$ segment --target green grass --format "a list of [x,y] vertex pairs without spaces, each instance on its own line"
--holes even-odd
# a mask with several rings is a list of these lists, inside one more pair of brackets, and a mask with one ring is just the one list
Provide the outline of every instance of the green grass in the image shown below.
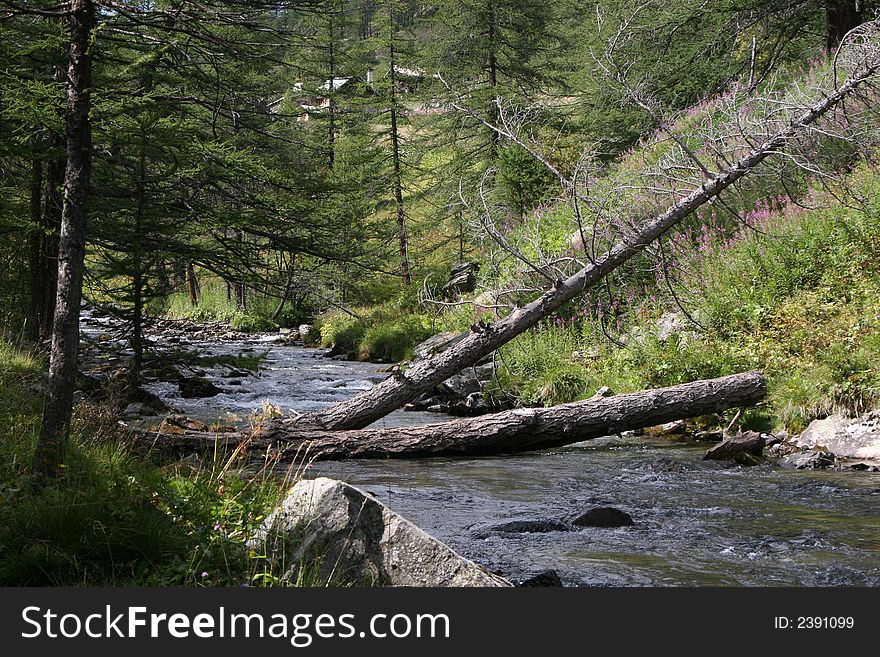
[[290,484],[289,478],[275,476],[265,467],[250,475],[242,475],[244,463],[238,454],[218,454],[194,461],[168,461],[134,449],[112,414],[100,407],[81,402],[76,408],[62,479],[36,491],[29,483],[29,471],[40,423],[41,399],[36,387],[43,369],[42,361],[0,342],[0,555],[0,585],[65,585],[72,586],[175,585],[208,586],[268,585],[281,583],[284,564],[268,560],[260,551],[247,548],[245,543]]
[[331,348],[354,359],[377,362],[397,362],[411,358],[413,348],[433,333],[428,317],[392,302],[380,306],[356,309],[357,318],[336,309],[326,312],[319,317],[318,322],[321,338],[321,346]]
[[285,321],[287,317],[279,318],[279,322],[270,319],[278,300],[255,297],[248,299],[248,309],[242,310],[237,308],[234,300],[227,300],[225,287],[204,284],[198,302],[194,307],[185,293],[174,293],[162,300],[161,306],[152,310],[170,319],[190,320],[196,322],[218,322],[227,323],[235,330],[247,332],[273,331],[280,325],[292,325]]

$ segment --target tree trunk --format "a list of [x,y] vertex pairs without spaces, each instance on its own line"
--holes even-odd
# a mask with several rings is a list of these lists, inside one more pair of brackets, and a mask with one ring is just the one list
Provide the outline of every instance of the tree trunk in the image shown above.
[[273,322],[278,320],[288,299],[291,295],[295,271],[296,253],[292,253],[290,257],[289,266],[288,264],[285,286],[282,297],[271,318]]
[[259,453],[275,450],[286,459],[321,460],[415,458],[450,456],[480,456],[550,449],[599,437],[652,426],[680,419],[718,413],[730,408],[752,405],[762,400],[766,393],[766,382],[759,372],[750,372],[649,391],[587,400],[548,408],[526,408],[473,418],[423,426],[347,431],[302,430],[277,421],[259,428],[251,435],[194,433],[183,435],[147,434],[151,445],[177,451],[213,451],[220,442],[232,448],[243,443],[247,450]]
[[302,425],[338,430],[362,428],[418,397],[454,374],[476,363],[603,279],[611,272],[636,255],[674,226],[743,177],[768,157],[781,149],[806,126],[816,121],[860,85],[875,75],[878,65],[872,64],[856,74],[838,89],[808,109],[785,129],[754,149],[744,158],[726,170],[706,179],[701,188],[681,199],[591,263],[566,280],[557,282],[555,286],[527,305],[516,309],[507,317],[487,325],[474,326],[468,336],[451,348],[429,359],[415,363],[406,371],[386,379],[372,388],[332,407],[303,416]]
[[198,281],[192,262],[188,262],[186,266],[186,277],[188,293],[188,298],[191,306],[196,306],[199,301],[200,293]]
[[92,0],[70,0],[68,18],[70,29],[70,41],[68,49],[67,106],[66,114],[67,158],[59,251],[58,282],[51,344],[49,378],[44,406],[41,431],[34,458],[33,473],[36,482],[59,475],[66,450],[71,416],[79,342],[79,319],[84,265],[86,205],[91,164],[90,99],[91,75],[91,55],[88,50],[91,35],[95,25],[95,7]]
[[[129,365],[128,395],[134,396],[140,385],[140,372],[143,364],[144,346],[143,325],[144,305],[145,271],[144,255],[141,244],[146,197],[146,134],[142,128],[140,135],[136,188],[136,210],[134,220],[133,240],[130,246],[132,259],[132,304],[132,328],[130,344],[133,352]],[[146,80],[143,85],[147,90],[152,86],[151,80]]]
[[31,339],[35,342],[39,342],[41,333],[42,279],[43,268],[42,257],[42,244],[44,235],[42,217],[43,169],[43,162],[39,159],[35,158],[32,162],[30,193],[30,216],[32,225],[29,241],[30,302],[29,323],[29,331]]
[[[40,341],[47,341],[51,339],[52,327],[55,311],[58,278],[60,234],[64,201],[64,183],[67,164],[66,157],[51,159],[47,164],[46,191],[43,212],[43,233],[41,241],[41,284],[40,307]],[[59,142],[64,140],[59,136]]]
[[[45,192],[42,211],[42,232],[40,238],[40,288],[37,302],[39,342],[48,342],[51,338],[58,279],[58,262],[59,240],[63,207],[63,191],[67,161],[65,156],[56,154],[66,149],[66,138],[64,133],[52,131],[50,138],[50,150],[54,155],[48,160],[46,169]],[[67,81],[67,69],[62,63],[55,67],[53,81],[60,85]],[[60,117],[67,116],[63,98],[59,96],[58,112]]]
[[[488,111],[488,121],[491,126],[498,126],[499,120],[499,113],[497,88],[498,80],[497,76],[498,68],[496,51],[497,45],[495,0],[488,0],[488,45],[489,49],[487,67],[491,94]],[[498,159],[498,151],[500,140],[500,134],[495,130],[490,130],[490,161],[493,165]]]
[[390,96],[391,106],[390,110],[392,158],[393,168],[393,187],[395,202],[401,273],[403,286],[409,286],[411,279],[407,230],[403,197],[400,150],[399,143],[395,59],[394,41],[395,33],[393,7],[390,11],[390,34],[389,39],[390,61]]
[[845,35],[864,21],[857,0],[825,0],[826,14],[826,48],[829,55],[833,53]]
[[335,64],[335,45],[334,41],[335,37],[334,20],[332,12],[328,18],[328,64],[329,74],[328,107],[328,164],[330,169],[333,169],[335,160],[335,146],[336,136],[335,113],[335,77],[336,73]]

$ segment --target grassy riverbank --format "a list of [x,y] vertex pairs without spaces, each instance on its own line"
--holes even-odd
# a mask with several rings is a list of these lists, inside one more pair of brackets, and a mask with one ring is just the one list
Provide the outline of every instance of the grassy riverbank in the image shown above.
[[0,554],[0,585],[110,586],[149,585],[239,586],[276,584],[283,566],[272,566],[264,556],[244,544],[290,484],[289,480],[269,475],[266,469],[247,477],[238,476],[241,463],[235,455],[217,454],[204,460],[167,462],[133,450],[112,414],[101,406],[82,402],[77,405],[62,479],[38,491],[30,489],[28,474],[39,428],[42,396],[39,385],[44,366],[42,360],[0,342]]
[[[526,405],[550,405],[589,397],[604,384],[620,392],[670,385],[752,369],[763,371],[769,381],[767,402],[745,414],[748,426],[800,431],[813,419],[838,411],[857,413],[880,405],[880,175],[866,167],[851,174],[846,189],[814,188],[801,205],[789,202],[758,208],[751,228],[726,236],[698,235],[678,263],[674,277],[637,291],[630,288],[612,325],[601,326],[595,313],[581,301],[571,303],[560,313],[499,350],[499,371],[490,394],[513,395]],[[398,309],[387,305],[357,310],[360,319],[333,310],[319,318],[323,345],[362,359],[380,355],[393,361],[408,358],[413,346],[429,334],[442,330],[465,330],[477,318],[469,307],[428,314],[432,309]],[[672,330],[659,330],[662,323],[672,323]]]
[[[880,177],[865,169],[852,177],[850,194],[842,195],[842,190],[816,191],[810,198],[811,210],[791,203],[765,213],[759,225],[726,240],[710,240],[695,250],[670,283],[686,314],[677,306],[671,292],[659,289],[629,301],[627,312],[611,331],[624,346],[617,345],[605,336],[595,319],[573,315],[546,323],[502,349],[499,385],[529,404],[549,404],[587,397],[603,384],[619,391],[662,386],[758,368],[769,378],[769,395],[765,404],[749,413],[755,424],[799,431],[811,420],[835,411],[861,412],[880,403]],[[664,336],[657,326],[674,312],[678,327]]]

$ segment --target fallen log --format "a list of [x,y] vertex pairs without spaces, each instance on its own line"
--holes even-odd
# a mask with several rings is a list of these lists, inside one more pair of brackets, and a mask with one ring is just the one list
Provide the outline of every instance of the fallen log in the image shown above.
[[480,456],[513,453],[553,448],[625,431],[649,427],[679,419],[721,412],[729,408],[752,405],[762,400],[766,393],[766,381],[759,372],[748,372],[709,380],[703,380],[666,388],[590,399],[546,408],[525,408],[472,418],[422,426],[339,431],[303,429],[289,421],[273,421],[257,428],[252,434],[213,434],[205,432],[188,432],[180,435],[149,432],[140,433],[156,448],[181,452],[211,452],[219,447],[239,447],[250,452],[270,452],[288,460],[296,458],[320,460],[419,458],[447,456]]
[[438,384],[467,367],[472,366],[518,335],[529,329],[566,303],[601,281],[610,273],[642,251],[668,231],[745,176],[767,158],[781,151],[795,138],[875,75],[880,67],[880,57],[868,58],[836,89],[823,96],[780,131],[755,147],[744,157],[726,169],[711,176],[702,185],[635,230],[600,257],[564,281],[560,280],[531,303],[516,309],[509,316],[485,326],[476,326],[463,340],[432,358],[414,364],[405,371],[399,372],[366,391],[324,410],[309,414],[300,419],[300,426],[338,430],[363,428],[428,391]]

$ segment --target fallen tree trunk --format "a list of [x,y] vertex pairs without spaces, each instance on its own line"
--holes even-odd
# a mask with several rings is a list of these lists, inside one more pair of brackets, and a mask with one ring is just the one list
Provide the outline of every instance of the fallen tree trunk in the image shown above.
[[554,287],[526,306],[516,309],[507,317],[486,326],[476,327],[456,345],[431,358],[414,364],[404,372],[399,372],[366,391],[327,409],[303,416],[300,421],[301,426],[337,430],[362,428],[420,396],[459,371],[476,363],[603,279],[614,270],[639,253],[673,227],[746,175],[768,157],[784,148],[788,143],[873,76],[880,67],[880,62],[870,60],[838,88],[791,121],[788,127],[767,140],[729,168],[712,176],[698,189],[680,200],[565,281],[558,281]]
[[513,453],[558,447],[603,436],[656,425],[679,419],[720,412],[729,408],[752,405],[763,399],[766,393],[766,382],[759,372],[749,372],[715,379],[699,381],[672,387],[586,400],[547,408],[525,408],[478,417],[422,426],[340,431],[302,429],[283,421],[273,421],[259,428],[252,434],[213,434],[202,432],[179,434],[144,433],[154,447],[180,452],[193,451],[211,452],[218,447],[241,448],[252,452],[275,453],[286,459],[321,460],[419,458],[446,456],[479,456]]

